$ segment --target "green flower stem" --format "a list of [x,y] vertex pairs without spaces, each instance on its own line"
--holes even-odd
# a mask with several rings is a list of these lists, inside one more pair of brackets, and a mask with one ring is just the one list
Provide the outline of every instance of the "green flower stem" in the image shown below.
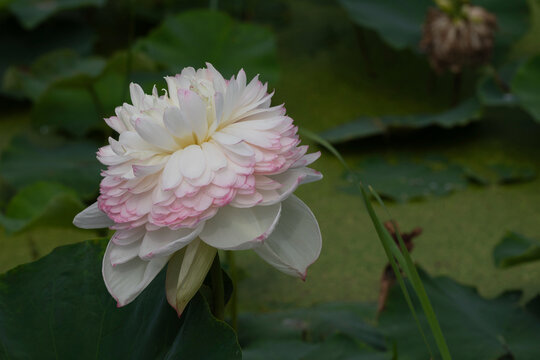
[[222,271],[219,258],[219,254],[217,252],[216,254],[210,270],[211,278],[212,289],[213,299],[213,313],[216,318],[220,320],[224,320],[224,288]]
[[233,286],[230,302],[231,320],[231,324],[234,330],[237,331],[238,307],[238,299],[237,286],[238,282],[237,271],[235,260],[235,255],[233,251],[226,251],[226,257]]
[[[440,353],[443,360],[450,360],[452,359],[445,339],[436,316],[418,273],[405,245],[398,230],[396,233],[399,240],[399,248],[386,230],[375,212],[371,203],[371,199],[360,179],[356,175],[352,180],[361,192],[366,208],[390,263],[395,274],[404,296],[422,337],[430,354],[432,352],[417,315],[408,290],[401,273],[400,268],[404,271],[408,278],[414,292],[419,300]],[[349,173],[354,174],[342,156],[329,142],[322,138],[317,134],[305,129],[300,129],[301,135],[318,143],[327,149],[340,161],[343,166]],[[381,204],[385,210],[387,210],[379,196],[374,190],[370,189],[372,194]]]

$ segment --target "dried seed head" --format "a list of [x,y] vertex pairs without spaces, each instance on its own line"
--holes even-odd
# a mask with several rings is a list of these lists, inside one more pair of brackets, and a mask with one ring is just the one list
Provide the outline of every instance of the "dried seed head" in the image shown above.
[[436,8],[429,9],[423,29],[423,35],[420,46],[427,55],[432,68],[439,72],[448,70],[454,73],[460,73],[464,67],[475,66],[487,63],[490,59],[494,43],[494,39],[497,23],[496,16],[479,6],[463,5],[460,10],[460,16],[453,17],[447,13]]

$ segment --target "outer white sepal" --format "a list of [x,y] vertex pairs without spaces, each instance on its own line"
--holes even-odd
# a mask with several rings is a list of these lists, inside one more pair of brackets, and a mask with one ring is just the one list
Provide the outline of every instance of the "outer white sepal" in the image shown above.
[[308,207],[299,199],[295,196],[291,194],[282,204],[282,214],[279,222],[273,232],[260,247],[255,248],[254,251],[262,258],[277,269],[289,275],[299,277],[305,280],[307,273],[307,268],[316,261],[320,254],[322,246],[322,239],[319,227],[314,215]]
[[77,227],[85,229],[90,229],[105,228],[113,225],[114,221],[110,219],[107,215],[98,208],[97,201],[75,216],[73,223]]

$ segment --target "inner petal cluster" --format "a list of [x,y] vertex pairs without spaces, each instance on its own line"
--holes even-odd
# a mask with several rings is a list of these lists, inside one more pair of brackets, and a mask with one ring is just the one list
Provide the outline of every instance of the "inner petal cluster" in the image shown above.
[[305,155],[308,146],[300,146],[296,128],[282,105],[272,107],[267,87],[256,78],[247,84],[245,73],[241,70],[236,77],[226,80],[208,63],[205,69],[186,68],[177,77],[166,77],[168,88],[160,97],[155,87],[152,94],[145,94],[136,83],[130,86],[132,103],[116,108],[116,115],[106,119],[109,126],[119,133],[118,139],[109,138],[109,144],[98,151],[98,159],[108,168],[104,171],[97,206],[115,222],[114,229],[126,230],[144,226],[151,231],[163,227],[173,229],[197,227],[200,223],[214,216],[221,207],[228,205],[240,208],[275,204],[291,193],[311,170],[304,167],[318,158],[317,154]]

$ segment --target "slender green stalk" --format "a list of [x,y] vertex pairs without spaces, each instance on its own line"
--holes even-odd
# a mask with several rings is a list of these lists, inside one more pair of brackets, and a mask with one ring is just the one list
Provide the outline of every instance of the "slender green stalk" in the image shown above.
[[238,332],[238,293],[237,288],[238,280],[236,264],[235,259],[235,255],[233,251],[226,251],[226,256],[227,262],[229,266],[229,271],[233,285],[231,298],[229,304],[230,309],[231,313],[231,324],[234,330]]
[[[451,356],[437,318],[434,312],[429,299],[413,262],[398,230],[397,232],[401,250],[398,247],[376,214],[371,203],[371,199],[365,188],[360,180],[354,176],[352,180],[360,191],[367,209],[389,261],[399,283],[407,303],[420,331],[428,350],[433,358],[429,344],[424,333],[408,291],[401,274],[400,267],[405,272],[419,300],[427,319],[439,350],[443,360],[451,360]],[[322,145],[338,158],[346,170],[350,171],[351,169],[338,151],[327,141],[323,139],[318,135],[304,129],[300,133]],[[381,198],[371,188],[371,191],[378,201],[384,206]],[[387,212],[389,211],[384,207]]]
[[[392,220],[401,250],[400,253],[403,254],[404,262],[406,264],[405,269],[407,276],[411,282],[420,301],[430,327],[433,333],[443,359],[452,359],[443,334],[436,316],[419,275],[399,231],[396,223]],[[389,213],[384,203],[378,194],[370,187],[371,192],[387,213]]]
[[[360,182],[359,187],[362,193],[365,205],[371,218],[391,266],[395,274],[408,306],[418,327],[424,342],[430,354],[430,358],[433,358],[433,354],[430,346],[417,315],[416,310],[411,299],[409,292],[402,277],[400,269],[396,263],[395,258],[401,258],[401,253],[396,247],[394,241],[385,229],[379,218],[377,216],[372,206],[370,198],[366,192],[364,187]],[[399,232],[395,226],[396,232],[397,234]]]
[[216,318],[220,320],[224,320],[224,310],[225,306],[224,301],[224,288],[222,271],[221,267],[218,253],[216,253],[214,260],[210,269],[213,299],[213,313]]

